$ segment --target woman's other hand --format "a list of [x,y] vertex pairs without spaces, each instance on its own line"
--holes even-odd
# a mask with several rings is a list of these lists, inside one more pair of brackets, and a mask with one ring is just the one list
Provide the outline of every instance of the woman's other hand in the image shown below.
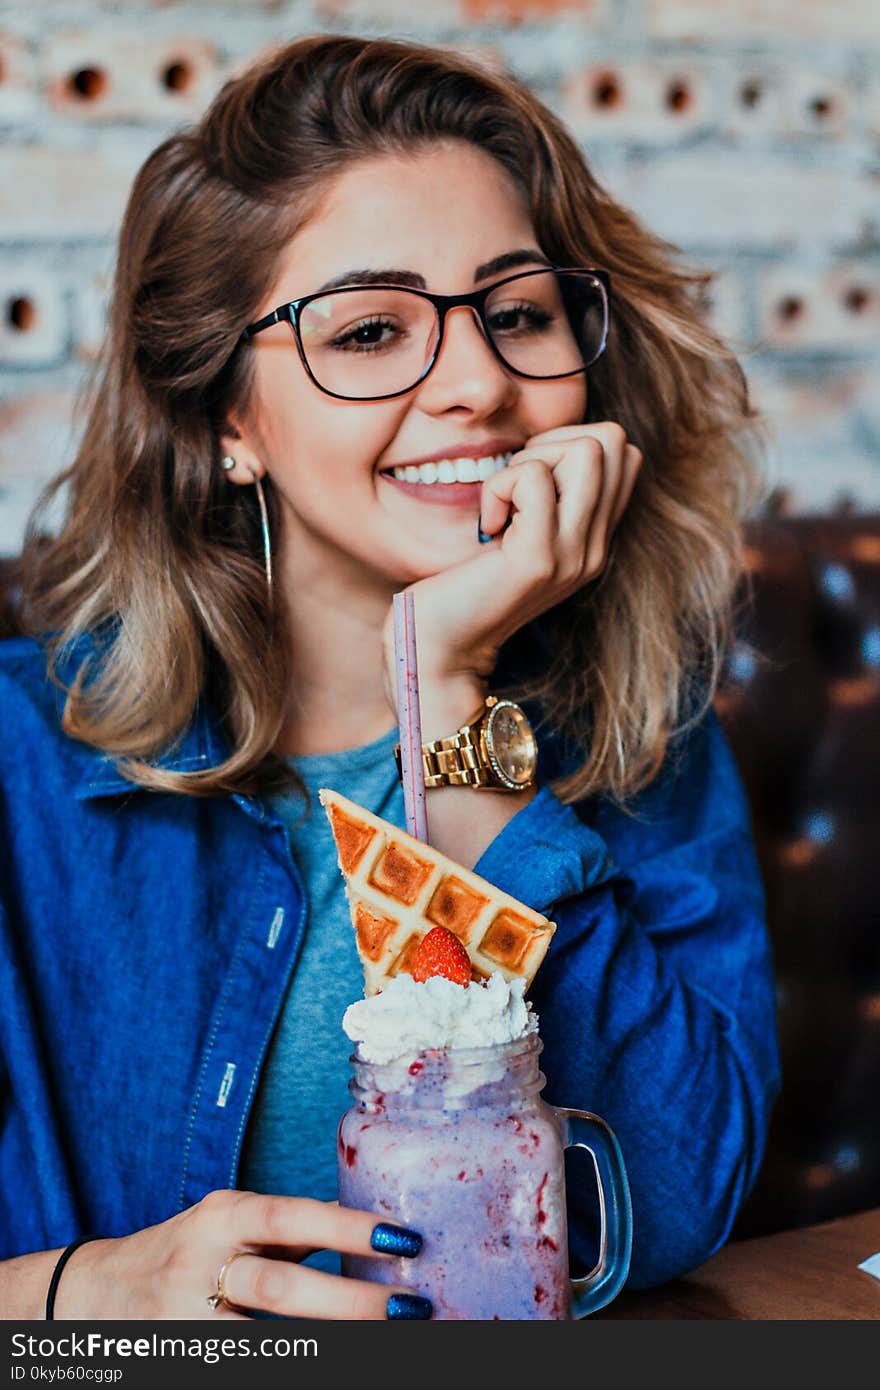
[[[251,1309],[283,1316],[319,1319],[386,1319],[390,1317],[430,1317],[430,1304],[403,1290],[387,1285],[328,1274],[299,1263],[317,1248],[376,1257],[371,1241],[376,1227],[390,1228],[374,1214],[316,1200],[219,1189],[177,1216],[126,1237],[87,1243],[76,1252],[61,1274],[54,1312],[57,1319],[196,1319],[243,1320]],[[208,1297],[216,1292],[218,1272],[231,1255],[240,1251],[246,1252],[228,1265],[223,1285],[232,1307],[211,1308]],[[400,1254],[415,1254],[422,1241],[417,1234],[400,1227]],[[389,1254],[387,1236],[378,1253]]]

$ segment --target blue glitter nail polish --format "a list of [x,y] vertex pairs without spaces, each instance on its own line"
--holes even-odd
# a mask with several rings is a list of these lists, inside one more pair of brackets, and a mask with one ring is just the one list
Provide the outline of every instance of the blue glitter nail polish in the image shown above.
[[514,517],[510,514],[501,530],[495,535],[491,535],[484,532],[479,525],[481,518],[478,518],[478,540],[482,545],[493,540],[500,538],[511,525]]
[[395,1256],[414,1257],[420,1252],[422,1245],[422,1236],[413,1230],[388,1223],[379,1223],[374,1227],[370,1242],[371,1248],[375,1251]]
[[387,1319],[392,1320],[426,1320],[432,1317],[433,1310],[431,1302],[427,1299],[417,1295],[405,1293],[395,1293],[389,1299],[387,1305]]

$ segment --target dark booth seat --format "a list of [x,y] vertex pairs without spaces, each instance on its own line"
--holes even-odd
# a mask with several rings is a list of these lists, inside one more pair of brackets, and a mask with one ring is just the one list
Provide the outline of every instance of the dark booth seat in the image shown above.
[[751,600],[742,610],[727,685],[716,705],[733,744],[748,791],[765,885],[778,975],[778,1012],[784,1078],[762,1172],[734,1233],[751,1235],[812,1223],[880,1204],[880,676],[880,516],[766,520],[749,528]]

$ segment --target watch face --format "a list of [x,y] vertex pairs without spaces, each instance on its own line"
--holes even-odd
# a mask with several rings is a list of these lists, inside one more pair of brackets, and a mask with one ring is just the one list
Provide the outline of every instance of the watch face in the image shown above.
[[486,728],[486,747],[493,769],[505,784],[514,787],[527,786],[533,779],[537,763],[537,745],[531,726],[526,716],[519,706],[511,702],[500,701],[491,711]]

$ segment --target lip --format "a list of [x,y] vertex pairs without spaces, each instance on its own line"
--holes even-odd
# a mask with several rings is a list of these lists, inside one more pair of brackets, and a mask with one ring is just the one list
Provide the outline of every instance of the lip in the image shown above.
[[394,478],[392,473],[379,474],[387,484],[420,501],[441,506],[478,509],[480,504],[482,482],[471,483],[433,484],[411,483]]
[[[502,437],[495,437],[452,445],[429,454],[413,458],[395,461],[380,468],[379,473],[386,474],[394,468],[418,465],[429,462],[437,462],[444,459],[491,457],[499,454],[517,452],[523,448],[523,441]],[[451,484],[438,486],[457,486]]]

